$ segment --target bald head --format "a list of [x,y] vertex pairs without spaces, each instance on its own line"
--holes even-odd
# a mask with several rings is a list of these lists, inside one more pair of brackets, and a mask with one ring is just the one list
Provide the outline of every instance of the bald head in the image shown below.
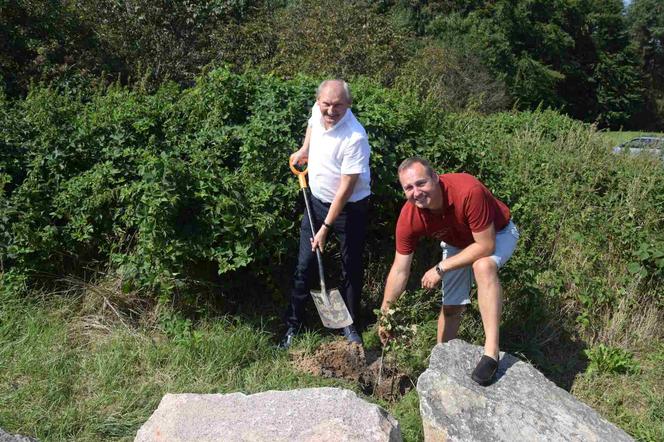
[[317,91],[317,103],[321,113],[323,123],[326,129],[330,129],[342,120],[351,104],[351,98],[348,86],[343,80],[327,80],[322,82]]
[[318,99],[325,88],[332,88],[338,91],[340,88],[348,105],[352,105],[352,98],[348,84],[344,80],[336,79],[329,79],[320,83],[317,89],[316,94],[316,98]]

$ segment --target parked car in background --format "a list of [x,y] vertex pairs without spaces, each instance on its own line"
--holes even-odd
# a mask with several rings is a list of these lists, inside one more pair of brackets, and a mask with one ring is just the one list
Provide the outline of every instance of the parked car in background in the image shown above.
[[613,153],[626,153],[632,155],[636,155],[645,154],[654,155],[660,158],[664,161],[664,137],[646,136],[634,138],[619,145],[613,148]]

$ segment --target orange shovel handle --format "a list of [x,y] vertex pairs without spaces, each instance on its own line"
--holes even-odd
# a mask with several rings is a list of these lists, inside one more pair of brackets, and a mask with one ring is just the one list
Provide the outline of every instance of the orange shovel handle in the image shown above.
[[302,171],[298,170],[295,166],[292,161],[289,161],[290,168],[293,173],[298,177],[300,188],[305,189],[307,186],[306,176],[308,171],[308,168],[306,168]]

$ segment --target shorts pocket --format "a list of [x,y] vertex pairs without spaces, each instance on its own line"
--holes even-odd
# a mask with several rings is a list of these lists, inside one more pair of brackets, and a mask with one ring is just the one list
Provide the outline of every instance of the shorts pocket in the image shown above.
[[510,232],[514,238],[518,240],[520,238],[520,234],[518,229],[515,224],[511,223],[510,230]]

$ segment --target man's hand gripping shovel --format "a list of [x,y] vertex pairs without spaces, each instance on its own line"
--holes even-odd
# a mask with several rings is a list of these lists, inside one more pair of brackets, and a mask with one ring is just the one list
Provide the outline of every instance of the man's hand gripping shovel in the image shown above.
[[[328,292],[325,285],[324,270],[321,250],[316,247],[316,252],[320,281],[320,291],[311,290],[310,292],[322,322],[325,327],[333,329],[338,329],[351,325],[353,321],[342,297],[337,289],[333,289]],[[316,231],[313,222],[313,218],[307,191],[306,168],[302,171],[298,170],[291,160],[290,165],[291,170],[298,178],[300,187],[302,191],[310,224],[312,234],[315,235]]]

